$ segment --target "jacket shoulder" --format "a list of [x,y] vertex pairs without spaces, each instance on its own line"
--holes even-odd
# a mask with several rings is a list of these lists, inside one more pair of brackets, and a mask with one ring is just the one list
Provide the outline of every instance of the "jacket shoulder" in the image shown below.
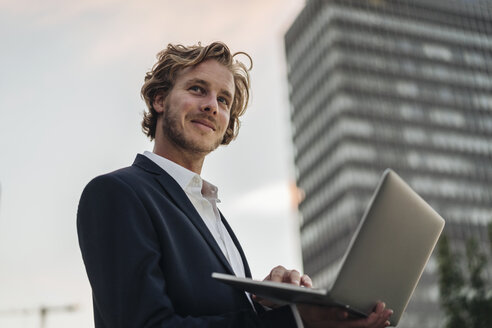
[[114,182],[120,181],[118,182],[130,184],[135,180],[149,179],[155,175],[135,165],[121,168],[114,171],[97,176],[90,181],[87,185],[96,184],[102,184]]
[[136,166],[131,166],[123,168],[110,172],[95,177],[87,183],[82,193],[82,197],[92,194],[113,193],[117,194],[122,193],[129,192],[133,193],[152,181],[154,175]]

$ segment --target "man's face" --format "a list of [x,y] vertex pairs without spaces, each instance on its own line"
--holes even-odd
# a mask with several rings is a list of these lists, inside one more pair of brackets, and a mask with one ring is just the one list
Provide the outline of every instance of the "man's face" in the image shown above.
[[207,60],[194,67],[187,68],[180,72],[173,87],[166,98],[156,98],[154,106],[159,113],[162,109],[161,125],[163,136],[168,146],[174,147],[182,151],[205,155],[217,148],[221,143],[229,123],[231,105],[233,100],[235,88],[232,73],[223,65],[214,60]]

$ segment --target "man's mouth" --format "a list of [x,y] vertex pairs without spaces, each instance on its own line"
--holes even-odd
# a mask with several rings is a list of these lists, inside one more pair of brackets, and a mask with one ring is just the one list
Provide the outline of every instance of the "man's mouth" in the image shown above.
[[214,131],[216,130],[215,125],[213,123],[206,119],[194,119],[190,122],[204,126]]

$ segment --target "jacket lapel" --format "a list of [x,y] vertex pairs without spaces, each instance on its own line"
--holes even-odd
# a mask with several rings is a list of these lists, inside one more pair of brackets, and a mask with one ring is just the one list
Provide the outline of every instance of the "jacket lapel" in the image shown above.
[[225,218],[219,210],[221,219],[229,234],[231,238],[239,252],[241,257],[245,272],[245,276],[249,278],[253,277],[252,276],[246,257],[242,248],[239,242],[232,229]]
[[[143,155],[138,154],[133,164],[147,171],[156,175],[156,179],[162,187],[164,192],[173,202],[186,216],[200,233],[204,239],[221,262],[229,274],[234,274],[233,270],[214,238],[184,191],[172,177],[159,166]],[[233,239],[235,244],[237,240],[234,235]],[[244,262],[242,250],[240,250],[243,261]],[[230,227],[226,226],[230,233]],[[239,250],[238,244],[236,244]]]

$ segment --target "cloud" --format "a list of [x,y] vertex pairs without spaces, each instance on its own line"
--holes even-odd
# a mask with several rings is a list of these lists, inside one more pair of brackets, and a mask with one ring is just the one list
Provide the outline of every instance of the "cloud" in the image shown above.
[[24,24],[36,26],[57,25],[67,22],[73,21],[73,19],[80,17],[88,13],[100,11],[106,8],[116,7],[122,1],[116,0],[81,0],[71,1],[49,0],[40,1],[32,0],[0,0],[0,12],[7,16],[15,16],[18,18],[30,19],[22,21]]
[[[15,17],[15,21],[22,22],[24,29],[58,29],[63,32],[68,30],[74,39],[89,39],[90,44],[84,55],[84,62],[94,65],[101,65],[120,59],[134,58],[139,53],[156,53],[170,42],[175,43],[194,44],[199,41],[206,43],[217,40],[225,41],[234,50],[249,51],[270,40],[272,35],[280,36],[286,26],[302,6],[303,2],[299,0],[274,0],[266,1],[260,0],[242,1],[220,0],[208,1],[188,0],[178,1],[166,0],[130,1],[112,0],[79,0],[71,1],[49,0],[42,1],[28,0],[0,0],[0,11],[6,17]],[[93,30],[96,25],[98,30]]]
[[[0,3],[0,8],[17,15],[27,16],[27,24],[46,27],[63,27],[68,24],[74,28],[78,25],[81,35],[85,29],[90,30],[95,23],[100,29],[92,35],[92,45],[86,55],[89,62],[102,64],[124,56],[135,56],[136,52],[142,51],[155,53],[170,42],[176,43],[193,44],[199,41],[206,43],[217,40],[224,40],[235,50],[248,50],[256,47],[275,35],[279,35],[279,29],[288,18],[293,16],[297,11],[292,9],[293,6],[285,6],[281,0],[261,1],[233,1],[219,0],[206,2],[202,1],[124,1],[110,0],[56,1],[50,0],[41,2],[21,0],[18,4],[12,1]],[[294,2],[302,3],[298,0]]]
[[291,210],[291,192],[289,183],[281,181],[272,184],[261,186],[259,188],[246,192],[237,198],[230,201],[228,206],[226,204],[227,212],[245,214],[260,213],[264,215],[271,215],[281,213],[285,213]]

